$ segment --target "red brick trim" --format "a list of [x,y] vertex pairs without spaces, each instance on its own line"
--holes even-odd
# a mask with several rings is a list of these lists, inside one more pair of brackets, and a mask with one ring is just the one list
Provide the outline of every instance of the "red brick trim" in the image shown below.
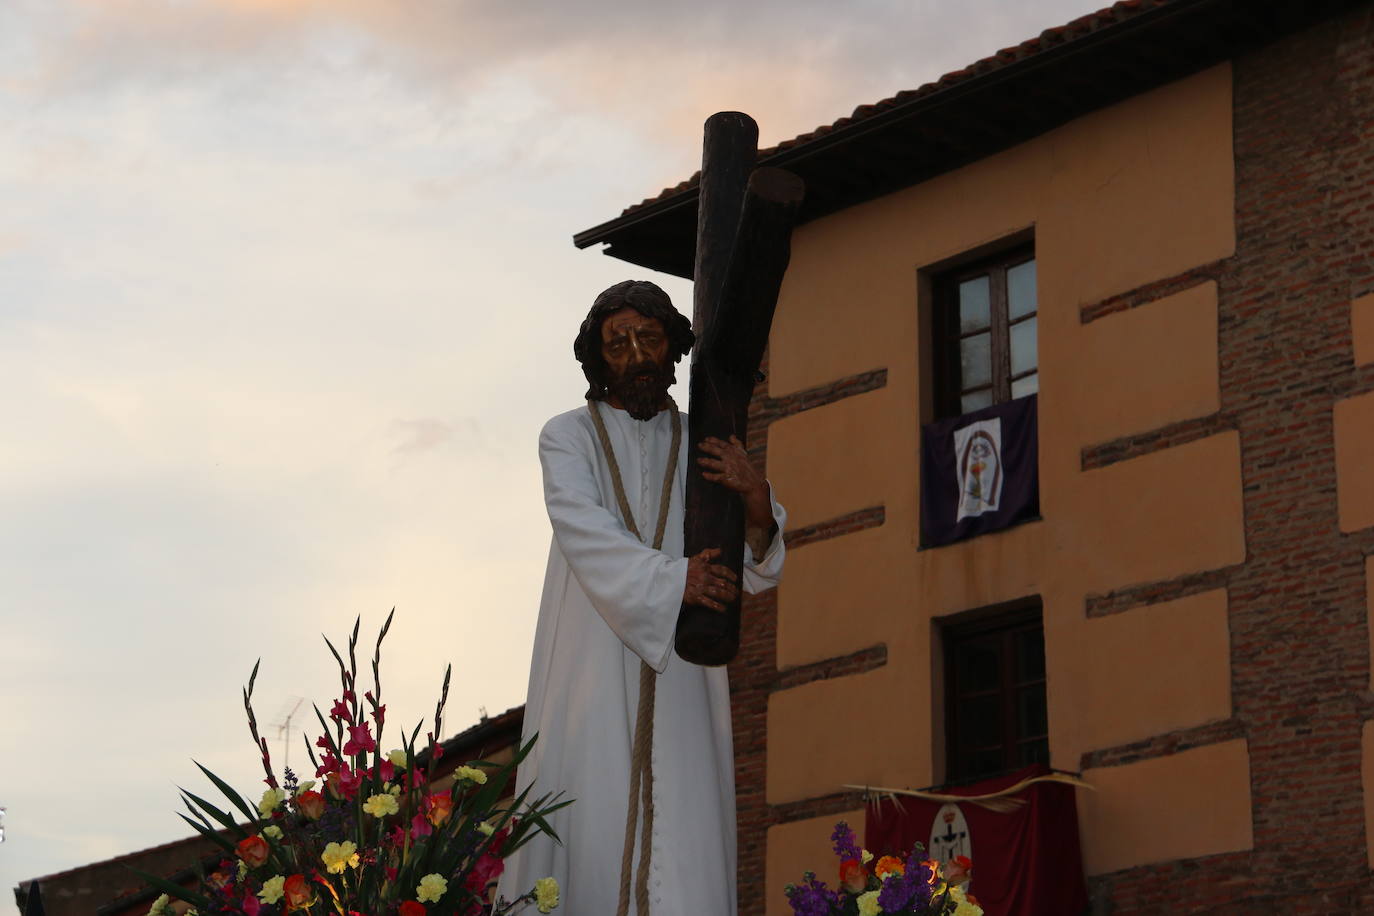
[[1131,743],[1082,753],[1080,760],[1080,771],[1096,768],[1119,766],[1154,758],[1167,756],[1193,748],[1214,744],[1245,737],[1246,731],[1243,722],[1233,718],[1194,727],[1180,729]]
[[791,667],[779,672],[771,688],[771,692],[788,689],[817,681],[860,674],[882,667],[887,663],[887,648],[885,644],[879,644],[846,655],[833,657],[809,664]]
[[1105,594],[1087,596],[1086,604],[1086,616],[1090,618],[1106,616],[1140,607],[1179,599],[1207,591],[1227,587],[1237,566],[1233,566],[1190,574],[1171,579],[1121,588]]
[[1134,434],[1083,448],[1081,452],[1081,465],[1084,472],[1199,440],[1221,432],[1238,429],[1238,423],[1234,416],[1220,413],[1165,425],[1149,431]]
[[1228,258],[1194,268],[1164,279],[1152,282],[1123,293],[1080,307],[1080,319],[1082,324],[1088,324],[1105,316],[1151,303],[1210,281],[1218,281],[1228,267]]
[[777,398],[765,396],[755,398],[750,413],[751,424],[770,424],[776,420],[860,394],[884,388],[887,383],[887,368],[880,368],[842,378]]
[[789,529],[784,535],[785,544],[790,549],[796,549],[808,544],[867,529],[882,526],[885,522],[885,506],[873,506],[810,525]]
[[[863,806],[865,802],[863,791],[849,790],[812,798],[770,806],[770,826],[818,817],[831,816]],[[862,825],[852,825],[858,833],[862,833]]]

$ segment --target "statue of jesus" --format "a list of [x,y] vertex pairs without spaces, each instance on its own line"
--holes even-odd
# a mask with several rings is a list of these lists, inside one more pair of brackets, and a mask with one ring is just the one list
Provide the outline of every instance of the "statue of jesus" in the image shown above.
[[[647,875],[648,910],[655,916],[732,916],[736,913],[734,761],[726,669],[689,664],[673,652],[675,626],[682,603],[722,610],[743,589],[751,593],[777,585],[783,566],[785,513],[737,440],[706,439],[696,460],[705,478],[737,493],[746,510],[746,552],[742,584],[712,549],[683,557],[683,495],[688,463],[685,422],[668,394],[676,366],[696,340],[689,323],[657,284],[626,280],[599,294],[576,338],[574,352],[590,385],[586,404],[547,421],[539,440],[546,504],[553,532],[535,639],[522,739],[539,738],[519,770],[518,789],[537,781],[537,792],[562,791],[576,802],[551,818],[562,845],[540,836],[509,858],[500,886],[508,901],[548,874],[559,880],[565,916],[616,916],[621,892],[623,851],[632,847],[631,872]],[[653,810],[641,812],[632,845],[626,842],[629,788],[643,665],[655,683],[647,796]]]

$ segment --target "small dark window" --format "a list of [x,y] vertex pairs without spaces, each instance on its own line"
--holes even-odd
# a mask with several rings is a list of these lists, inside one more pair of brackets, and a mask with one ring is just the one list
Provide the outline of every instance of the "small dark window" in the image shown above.
[[1038,392],[1038,310],[1036,264],[1033,246],[1022,246],[1001,255],[951,270],[934,278],[935,399],[938,417],[956,416]]
[[1039,598],[994,615],[977,614],[972,622],[947,624],[942,630],[945,658],[947,782],[962,782],[1011,772],[1034,763],[1049,763],[1043,626]]

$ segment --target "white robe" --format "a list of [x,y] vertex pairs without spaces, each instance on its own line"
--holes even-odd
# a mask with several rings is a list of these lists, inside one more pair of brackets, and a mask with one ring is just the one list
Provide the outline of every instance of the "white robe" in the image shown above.
[[[672,648],[688,562],[683,556],[684,484],[689,463],[686,416],[662,552],[636,540],[621,519],[610,474],[586,406],[552,418],[542,430],[539,447],[553,536],[535,639],[524,722],[524,741],[538,731],[538,742],[519,769],[518,788],[535,783],[534,796],[558,790],[577,801],[551,819],[563,845],[538,837],[508,859],[498,892],[508,900],[530,890],[538,878],[555,876],[561,888],[561,916],[614,916],[617,907],[641,658],[658,672],[653,757],[655,815],[649,885],[652,916],[734,916],[736,835],[731,718],[726,668],[705,668],[682,661]],[[644,540],[652,543],[671,438],[671,418],[668,410],[645,422],[603,403],[598,405],[612,443],[628,501]],[[776,585],[782,569],[785,512],[773,501],[778,533],[759,562],[746,547],[744,589],[753,593]]]

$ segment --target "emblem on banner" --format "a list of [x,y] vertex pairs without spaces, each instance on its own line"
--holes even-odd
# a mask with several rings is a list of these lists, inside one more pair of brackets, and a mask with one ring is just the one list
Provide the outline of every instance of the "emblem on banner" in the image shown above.
[[959,499],[956,521],[994,511],[999,507],[1003,482],[1001,422],[1000,417],[976,422],[953,432],[959,488]]
[[928,849],[930,858],[939,861],[948,861],[960,855],[973,859],[970,834],[968,824],[959,806],[948,802],[940,808],[933,819]]

